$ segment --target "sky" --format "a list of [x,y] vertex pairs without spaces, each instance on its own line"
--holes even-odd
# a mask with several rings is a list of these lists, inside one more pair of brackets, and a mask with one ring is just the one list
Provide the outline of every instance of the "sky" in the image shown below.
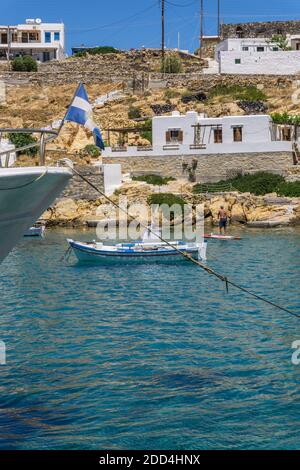
[[[142,46],[149,47],[161,47],[161,0],[49,0],[45,2],[38,0],[2,0],[0,21],[2,25],[23,23],[26,18],[41,18],[45,22],[64,22],[66,31],[66,49],[69,54],[72,46],[84,44],[90,46],[101,45],[110,45],[122,49],[138,48]],[[300,0],[221,0],[221,21],[226,22],[266,21],[277,20],[300,19]],[[200,0],[165,0],[166,16],[166,47],[178,47],[178,37],[180,48],[193,51],[199,46],[199,24]],[[217,34],[217,0],[204,0],[204,34],[208,35]]]

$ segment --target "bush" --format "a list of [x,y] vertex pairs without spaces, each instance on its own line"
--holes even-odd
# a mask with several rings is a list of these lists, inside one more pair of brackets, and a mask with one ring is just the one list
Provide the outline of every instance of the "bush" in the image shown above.
[[89,144],[84,147],[84,152],[88,154],[89,156],[94,157],[98,157],[100,154],[100,149],[94,144]]
[[223,84],[215,86],[211,91],[210,94],[211,97],[220,96],[229,96],[236,100],[257,101],[266,101],[267,97],[263,91],[258,89],[256,86],[251,85],[247,86],[235,85],[227,85]]
[[131,119],[137,119],[141,118],[141,109],[137,107],[131,107],[128,112],[128,118]]
[[[219,181],[215,186],[226,191],[226,188],[232,188],[229,190],[236,190],[240,192],[249,192],[255,195],[264,195],[269,193],[276,192],[279,196],[296,197],[300,197],[300,182],[287,182],[282,176],[266,172],[256,172],[258,173],[251,174],[239,175],[231,179]],[[207,185],[196,184],[193,189],[194,193],[202,193]]]
[[88,54],[93,55],[115,53],[120,53],[120,51],[111,46],[99,46],[97,47],[91,48],[87,50],[85,50],[79,51],[74,54],[75,57],[84,57]]
[[296,197],[300,197],[300,183],[299,181],[293,182],[289,182],[283,181],[285,182],[280,183],[276,191],[279,196]]
[[180,96],[180,93],[177,91],[173,89],[167,89],[164,94],[165,99],[168,100],[175,98]]
[[172,177],[163,177],[159,175],[148,174],[150,175],[137,176],[132,178],[133,180],[138,181],[144,181],[149,184],[156,185],[164,185],[168,183],[169,181],[173,181],[176,179]]
[[179,196],[175,195],[171,193],[157,193],[150,195],[147,200],[148,204],[153,205],[151,204],[160,205],[165,204],[170,207],[175,204],[179,204],[182,208],[184,206],[185,202],[185,200]]
[[152,144],[152,123],[151,119],[147,119],[142,126],[141,137],[149,141],[150,144]]
[[33,57],[29,56],[22,56],[24,57],[19,57],[15,58],[12,62],[12,71],[31,72],[36,72],[38,68],[37,63],[37,62]]
[[274,123],[279,124],[296,125],[300,125],[300,115],[289,115],[287,112],[281,113],[276,112],[276,113],[271,114],[271,117]]
[[[30,134],[24,133],[11,133],[7,135],[9,136],[8,137],[12,144],[13,144],[18,148],[31,144],[36,143],[37,139]],[[26,155],[32,156],[36,155],[38,151],[38,147],[35,147],[28,149],[23,152]]]
[[178,56],[174,55],[170,55],[165,58],[161,65],[161,72],[164,73],[174,73],[174,74],[183,72],[182,71],[182,64],[181,60]]

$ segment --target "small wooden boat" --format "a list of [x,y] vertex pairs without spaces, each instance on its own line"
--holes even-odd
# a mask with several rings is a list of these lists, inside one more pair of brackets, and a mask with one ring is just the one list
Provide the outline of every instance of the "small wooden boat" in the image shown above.
[[223,235],[219,234],[215,234],[211,233],[212,234],[205,234],[204,237],[206,239],[211,239],[228,240],[241,240],[241,237],[239,236]]
[[158,238],[152,237],[148,234],[143,237],[143,241],[139,241],[131,243],[120,243],[112,245],[105,245],[101,242],[83,242],[75,241],[71,239],[67,239],[69,245],[73,250],[78,260],[82,262],[96,262],[104,265],[117,264],[167,263],[165,264],[184,261],[188,259],[175,249],[190,255],[194,258],[204,260],[206,259],[206,251],[207,243],[204,239],[200,244],[195,242],[191,243],[180,241],[171,242],[172,247],[168,244],[163,242]]
[[34,225],[24,232],[23,236],[26,237],[34,237],[43,238],[44,236],[45,230],[45,226],[43,225]]

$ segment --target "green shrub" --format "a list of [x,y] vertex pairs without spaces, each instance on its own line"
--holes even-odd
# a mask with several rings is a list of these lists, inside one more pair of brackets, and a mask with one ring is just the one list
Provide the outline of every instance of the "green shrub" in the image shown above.
[[148,204],[152,205],[152,204],[156,205],[160,205],[164,204],[170,207],[175,204],[179,204],[182,208],[184,206],[185,202],[185,200],[179,196],[175,195],[171,193],[156,193],[151,195],[149,195],[147,200]]
[[289,51],[293,49],[288,45],[288,41],[285,35],[277,34],[275,36],[274,34],[269,42],[280,48],[280,49],[284,51]]
[[84,152],[88,154],[89,156],[94,157],[98,157],[100,155],[100,151],[99,147],[98,147],[94,144],[89,144],[84,147]]
[[167,89],[164,94],[165,99],[168,100],[175,98],[180,96],[180,93],[177,91],[173,89]]
[[276,191],[279,196],[296,197],[300,197],[300,183],[299,181],[291,182],[283,181],[285,182],[280,183]]
[[287,112],[281,113],[276,112],[276,113],[271,114],[271,117],[274,123],[279,124],[296,125],[300,125],[300,115],[289,115]]
[[75,57],[84,57],[88,54],[92,55],[107,54],[112,53],[116,54],[121,52],[120,51],[111,46],[100,46],[92,48],[85,50],[79,51],[74,54]]
[[38,69],[37,62],[33,57],[29,56],[22,56],[24,57],[19,57],[15,58],[12,62],[12,70],[14,71],[29,72],[36,72]]
[[[256,195],[263,195],[274,192],[277,192],[281,184],[286,183],[284,178],[282,176],[271,173],[265,172],[256,172],[258,173],[251,174],[239,175],[233,178],[226,180],[219,181],[217,184],[221,187],[232,187],[232,189],[241,192],[249,192]],[[194,192],[202,192],[200,185],[194,185]]]
[[220,96],[229,96],[236,100],[259,101],[264,101],[268,98],[263,91],[258,89],[256,86],[251,85],[247,86],[235,85],[228,85],[222,84],[216,86],[211,90],[210,95],[211,97]]
[[141,109],[137,107],[131,107],[128,112],[128,118],[131,119],[137,119],[141,118]]
[[164,73],[174,73],[174,74],[183,72],[182,71],[182,64],[181,60],[178,56],[174,55],[170,55],[166,57],[165,58],[161,65],[161,72]]
[[141,134],[140,134],[142,138],[149,141],[150,144],[152,144],[152,121],[151,119],[147,119],[142,126]]
[[133,177],[132,179],[136,181],[144,181],[149,184],[156,185],[164,185],[168,183],[169,181],[173,181],[176,179],[172,177],[163,177],[159,175],[148,174],[150,175],[145,175]]
[[[12,144],[13,144],[18,148],[31,144],[36,143],[37,139],[33,136],[31,134],[23,133],[12,133],[8,134],[8,137]],[[27,155],[32,156],[36,155],[38,151],[38,147],[34,147],[23,151],[22,153]]]

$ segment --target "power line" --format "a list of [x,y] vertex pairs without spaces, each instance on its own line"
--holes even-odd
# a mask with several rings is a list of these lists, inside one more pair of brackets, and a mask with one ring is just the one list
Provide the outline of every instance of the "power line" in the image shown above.
[[[189,254],[181,250],[165,239],[161,236],[155,233],[158,238],[184,257],[189,261],[193,263],[205,271],[209,274],[215,276],[220,280],[225,283],[227,292],[229,284],[230,285],[243,292],[259,300],[295,317],[300,318],[300,314],[295,313],[290,310],[267,299],[232,281],[222,274],[218,273],[208,266],[200,261],[195,259]],[[115,207],[117,208],[128,216],[131,216],[128,210],[121,207],[109,197],[88,179],[79,172],[72,167],[66,162],[67,166],[84,181],[97,192],[107,200]],[[147,229],[153,234],[153,230],[141,222],[140,221],[140,226]]]
[[153,2],[152,5],[144,9],[139,11],[134,14],[127,17],[111,23],[97,26],[92,28],[87,29],[83,29],[69,30],[68,33],[70,34],[76,32],[82,33],[95,31],[101,29],[109,28],[116,25],[123,23],[140,15],[147,12],[155,7],[157,7],[158,2],[156,0],[154,4]]

